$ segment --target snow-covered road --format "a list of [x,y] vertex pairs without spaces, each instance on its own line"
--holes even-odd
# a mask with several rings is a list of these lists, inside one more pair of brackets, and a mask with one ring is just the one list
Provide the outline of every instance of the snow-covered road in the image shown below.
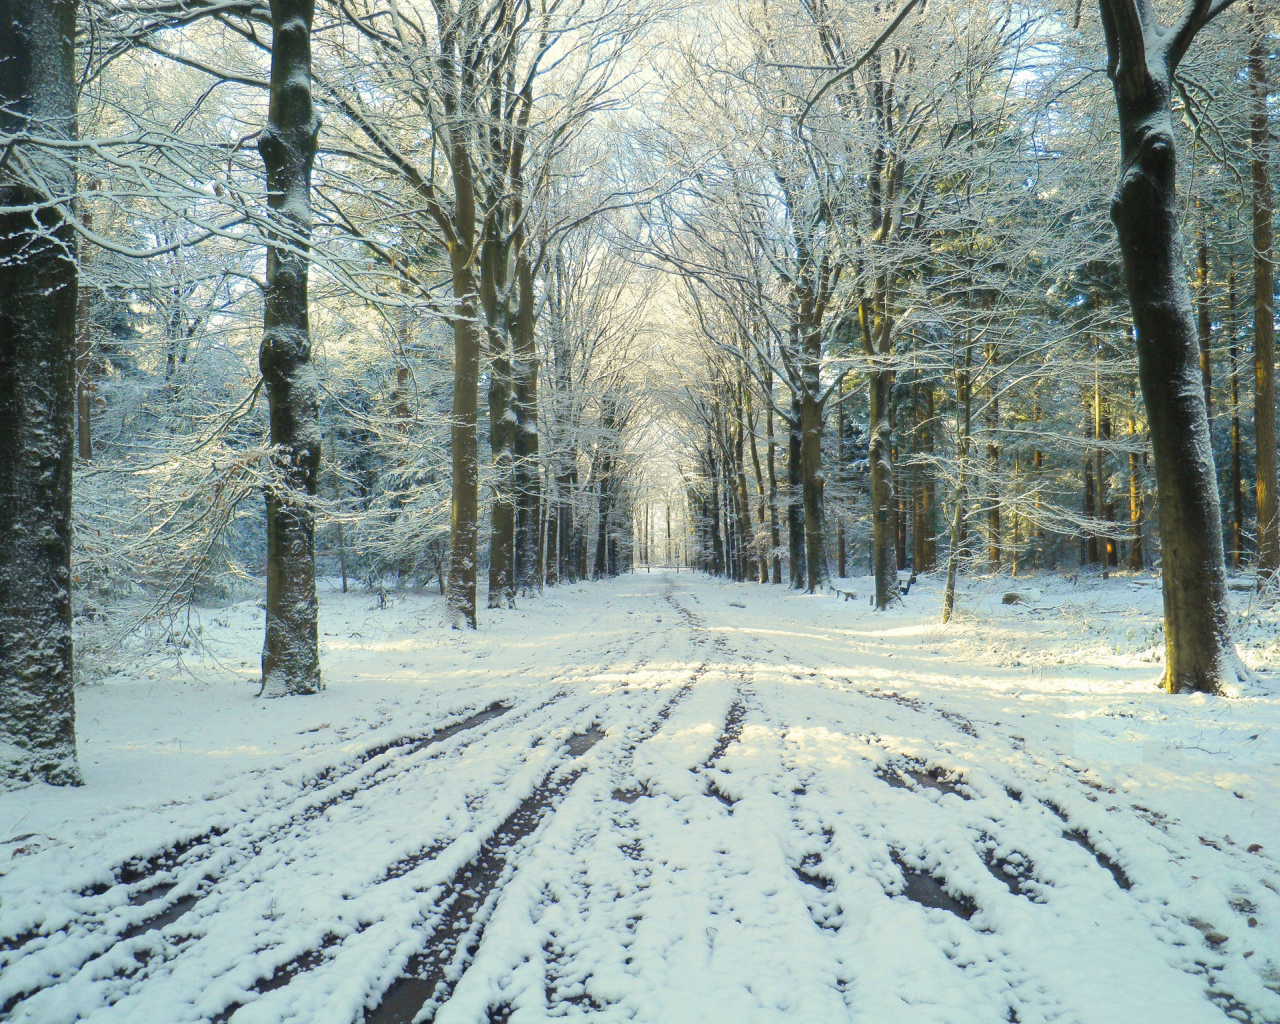
[[[245,683],[171,684],[118,680],[81,696],[82,752],[90,785],[73,794],[41,788],[0,795],[0,970],[0,1017],[31,1024],[91,1021],[348,1024],[526,1022],[562,1017],[652,1024],[778,1022],[1161,1022],[1280,1021],[1280,701],[1163,696],[1150,688],[1159,670],[1137,658],[1086,656],[1050,633],[1077,614],[1052,595],[942,630],[927,582],[897,611],[878,617],[864,605],[660,571],[554,592],[465,636],[444,630],[429,598],[377,612],[366,595],[325,604],[327,692],[305,701],[254,702]],[[212,621],[208,641],[234,662],[252,640],[258,611],[249,604]]]

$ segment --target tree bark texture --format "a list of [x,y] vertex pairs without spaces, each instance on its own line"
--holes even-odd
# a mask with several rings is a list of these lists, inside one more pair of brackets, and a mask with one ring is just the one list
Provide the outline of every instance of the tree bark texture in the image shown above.
[[271,441],[275,449],[275,478],[265,493],[268,531],[266,625],[262,661],[262,695],[272,697],[316,692],[322,687],[318,649],[313,510],[321,454],[318,395],[311,359],[308,312],[308,258],[305,254],[311,226],[310,181],[319,128],[311,97],[311,34],[314,0],[271,0],[273,30],[269,118],[259,144],[267,175],[269,209],[276,243],[268,247],[263,339],[258,359],[269,403]]
[[516,430],[514,446],[517,513],[516,530],[516,582],[520,591],[527,594],[540,589],[541,574],[538,564],[538,526],[542,501],[539,473],[538,377],[539,365],[537,357],[534,314],[535,298],[533,270],[523,250],[517,258],[516,277],[518,308],[513,331],[513,352],[515,359],[513,378],[513,395],[516,417]]
[[874,369],[870,374],[870,432],[869,453],[871,488],[873,571],[875,583],[875,606],[879,611],[886,608],[898,597],[897,578],[890,511],[893,500],[893,477],[890,456],[890,431],[888,411],[891,387],[891,371]]
[[772,377],[765,377],[769,390],[765,404],[766,416],[766,429],[768,437],[767,456],[771,552],[770,556],[771,568],[771,580],[774,585],[781,585],[780,522],[778,512],[776,458],[776,444],[774,436]]
[[787,516],[789,551],[789,567],[790,585],[793,590],[805,588],[806,575],[804,507],[802,493],[802,434],[799,396],[793,395],[791,406],[791,417],[788,421],[789,432],[788,465],[788,499]]
[[1280,497],[1277,493],[1277,467],[1275,401],[1273,214],[1273,197],[1269,169],[1270,135],[1268,106],[1267,49],[1265,32],[1255,16],[1254,40],[1249,57],[1249,73],[1253,103],[1251,122],[1252,169],[1252,203],[1254,266],[1256,495],[1257,499],[1257,569],[1261,578],[1273,578],[1280,569]]
[[1110,213],[1119,235],[1126,285],[1135,324],[1140,382],[1149,423],[1159,499],[1166,661],[1163,685],[1170,692],[1189,690],[1214,691],[1245,673],[1231,641],[1219,499],[1199,357],[1195,318],[1184,269],[1184,250],[1177,218],[1177,161],[1169,99],[1172,72],[1197,29],[1208,17],[1208,3],[1192,0],[1177,31],[1156,26],[1149,8],[1132,0],[1100,0],[1121,132],[1120,174]]
[[516,506],[514,487],[514,451],[516,424],[512,385],[512,356],[505,305],[499,293],[505,291],[506,253],[502,237],[503,230],[492,211],[484,224],[485,236],[481,250],[480,302],[484,315],[488,345],[489,389],[488,393],[493,492],[490,508],[491,518],[487,607],[491,609],[515,608],[514,553]]
[[[0,784],[33,781],[78,785],[81,781],[76,755],[71,622],[71,503],[74,442],[77,291],[76,241],[73,229],[54,206],[40,212],[0,214],[0,537],[0,727]],[[74,54],[75,0],[0,0],[0,131],[74,139],[76,132],[76,88]],[[75,169],[33,152],[28,159],[49,162],[40,170],[59,195],[46,196],[15,177],[0,177],[0,207],[16,207],[53,198],[69,204],[76,189]]]

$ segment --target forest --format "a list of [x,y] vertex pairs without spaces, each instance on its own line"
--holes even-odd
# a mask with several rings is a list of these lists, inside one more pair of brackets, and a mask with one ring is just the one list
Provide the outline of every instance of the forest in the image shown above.
[[[1280,507],[1277,496],[1274,221],[1280,6],[1265,0],[0,0],[0,980],[0,1016],[14,1020],[529,1021],[567,1015],[603,1020],[1280,1021],[1279,766]],[[761,964],[760,989],[644,945],[693,926],[714,956]],[[875,943],[845,924],[857,916],[925,955],[877,976]],[[712,861],[762,857],[749,836],[767,834],[781,883]],[[682,915],[645,886],[712,894]],[[1023,950],[982,945],[1017,919]],[[1107,989],[1090,972],[1140,949]],[[880,803],[882,782],[932,815]],[[1074,959],[1047,942],[1045,929],[1084,943]],[[1193,900],[1174,878],[1189,869],[1208,888]],[[801,894],[781,912],[767,901],[783,882]]]

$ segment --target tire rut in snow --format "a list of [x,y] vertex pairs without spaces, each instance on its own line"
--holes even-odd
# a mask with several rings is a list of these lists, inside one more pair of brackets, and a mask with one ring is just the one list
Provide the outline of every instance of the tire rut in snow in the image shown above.
[[[342,941],[331,932],[320,947],[305,951],[286,963],[276,968],[271,976],[259,979],[252,987],[259,996],[288,984],[299,976],[324,965],[326,961],[325,951]],[[402,877],[423,864],[436,858],[455,840],[457,836],[442,839],[390,865],[375,885]],[[584,732],[571,735],[564,744],[572,757],[582,756],[604,737],[604,733],[594,724]],[[224,1024],[243,1003],[235,1002],[213,1018],[212,1024]],[[472,868],[474,861],[449,880],[448,886],[452,892],[459,877]],[[536,792],[499,826],[499,830],[506,828]],[[560,762],[544,776],[543,786],[564,763]],[[580,769],[563,786],[565,792],[580,773]]]
[[450,966],[471,956],[482,940],[491,896],[495,894],[517,844],[538,828],[558,797],[564,796],[585,770],[580,768],[561,778],[556,778],[558,764],[482,844],[476,857],[457,871],[446,885],[442,916],[432,930],[434,940],[428,949],[411,957],[402,975],[384,993],[377,1007],[365,1013],[364,1024],[409,1024],[430,1001],[437,1007],[448,997],[456,980],[447,978]]
[[940,880],[928,872],[908,867],[899,852],[893,851],[890,855],[904,878],[903,895],[925,907],[946,910],[966,920],[971,919],[977,908],[975,902],[966,894],[954,895],[945,888],[945,880]]
[[[519,842],[537,830],[559,799],[587,769],[581,767],[558,779],[562,764],[553,766],[533,793],[483,842],[478,856],[458,871],[446,885],[443,916],[432,928],[433,943],[424,951],[411,957],[400,978],[387,989],[376,1008],[365,1013],[365,1024],[408,1024],[427,1004],[432,1003],[431,1016],[448,999],[461,975],[461,964],[471,958],[479,945],[508,867],[516,868],[510,857]],[[675,707],[691,690],[706,667],[701,665],[689,680],[659,708],[650,727],[622,746],[612,758],[620,761],[656,732]],[[605,736],[595,722],[586,731],[572,735],[565,741],[569,757],[581,757]]]
[[[160,904],[150,914],[114,935],[106,948],[92,951],[72,962],[59,962],[57,975],[11,996],[0,1007],[0,1018],[8,1014],[26,1000],[64,980],[91,962],[109,955],[118,945],[150,932],[157,932],[183,917],[214,887],[215,880],[203,871],[203,862],[215,852],[208,848],[183,865],[188,879],[199,872],[203,877],[195,890],[171,901],[167,898],[183,881],[163,882],[137,891],[129,898],[132,905]],[[432,732],[382,744],[361,754],[358,764],[338,776],[339,780],[347,777],[374,758],[390,752],[409,756],[508,713],[513,705],[496,701],[484,709],[448,726]],[[374,774],[361,786],[346,790],[323,801],[318,811],[313,806],[298,812],[285,823],[240,837],[234,848],[241,861],[250,859],[270,842],[278,840],[285,831],[295,829],[313,820],[330,807],[349,800],[385,781]],[[163,872],[163,864],[174,864],[186,854],[210,844],[216,836],[207,833],[185,844],[180,853],[176,847],[153,856],[144,862],[127,862],[122,871],[134,871],[142,882],[157,877]],[[148,966],[157,955],[142,948],[133,953],[131,971]],[[71,923],[92,931],[107,925],[101,917],[86,915]],[[181,952],[181,948],[174,948],[158,958],[164,962]],[[531,715],[552,702],[547,701],[527,712]],[[66,934],[67,924],[50,935]]]
[[[514,705],[499,700],[453,724],[424,734],[420,733],[382,742],[366,749],[354,758],[339,765],[331,765],[302,783],[293,794],[276,802],[274,806],[260,810],[259,815],[274,810],[281,810],[310,793],[337,785],[376,758],[388,753],[394,753],[401,756],[415,753],[507,713]],[[226,833],[228,829],[215,829],[146,858],[133,858],[115,871],[120,883],[131,884],[147,879],[175,866],[194,849],[209,844]],[[348,800],[370,786],[366,785],[335,794],[319,804],[305,808],[287,822],[273,826],[256,836],[245,836],[240,839],[241,843],[255,839],[264,840],[283,829],[313,819],[335,804]]]

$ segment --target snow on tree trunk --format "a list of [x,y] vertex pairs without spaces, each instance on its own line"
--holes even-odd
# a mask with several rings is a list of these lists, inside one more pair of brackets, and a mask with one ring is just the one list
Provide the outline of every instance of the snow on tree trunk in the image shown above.
[[521,251],[516,264],[516,283],[518,298],[518,311],[515,319],[514,346],[513,398],[517,421],[514,447],[517,511],[515,552],[517,584],[522,594],[541,589],[542,574],[539,563],[539,526],[541,499],[539,475],[538,374],[534,310],[536,300],[532,267],[527,256]]
[[[23,167],[36,167],[44,188],[38,188],[20,172],[0,182],[0,217],[0,537],[0,780],[0,784],[39,780],[54,784],[80,784],[76,755],[71,625],[71,502],[74,435],[77,286],[75,232],[55,207],[46,206],[37,213],[17,208],[54,199],[68,203],[76,188],[74,168],[36,150],[23,153]],[[0,0],[0,131],[70,139],[76,134],[75,0]]]
[[476,432],[480,353],[479,333],[476,324],[470,265],[471,247],[462,240],[474,237],[474,207],[472,202],[459,201],[459,222],[465,221],[470,212],[471,230],[460,230],[450,252],[455,300],[455,317],[453,325],[455,371],[454,375],[451,436],[452,448],[452,512],[447,602],[454,627],[476,628],[476,602],[478,507],[478,444]]
[[1231,638],[1218,489],[1199,359],[1199,347],[1178,222],[1176,177],[1177,161],[1169,99],[1173,70],[1197,30],[1210,16],[1209,3],[1192,0],[1176,31],[1155,25],[1150,9],[1134,0],[1100,0],[1121,132],[1121,167],[1111,212],[1119,235],[1126,285],[1136,329],[1140,386],[1148,416],[1159,498],[1166,662],[1163,684],[1170,693],[1188,690],[1213,691],[1247,673],[1235,653]]
[[1280,569],[1280,501],[1277,494],[1277,471],[1275,405],[1274,332],[1273,200],[1269,169],[1269,149],[1270,133],[1268,108],[1267,51],[1262,27],[1254,22],[1255,40],[1250,49],[1248,65],[1253,104],[1251,119],[1252,173],[1252,204],[1255,301],[1255,420],[1258,570],[1261,577],[1273,577]]
[[889,412],[892,371],[878,368],[870,373],[870,421],[871,431],[869,450],[872,521],[872,551],[875,586],[875,605],[878,611],[887,608],[898,596],[896,567],[893,561],[890,508],[894,499]]
[[319,408],[308,321],[308,246],[311,222],[310,181],[319,128],[311,97],[311,29],[314,11],[313,0],[271,0],[272,52],[269,118],[258,147],[266,169],[273,234],[268,253],[263,337],[259,360],[269,404],[271,442],[275,449],[274,477],[265,494],[268,527],[266,625],[262,662],[262,695],[269,697],[313,693],[321,688],[317,627],[313,502],[316,495],[320,456]]

